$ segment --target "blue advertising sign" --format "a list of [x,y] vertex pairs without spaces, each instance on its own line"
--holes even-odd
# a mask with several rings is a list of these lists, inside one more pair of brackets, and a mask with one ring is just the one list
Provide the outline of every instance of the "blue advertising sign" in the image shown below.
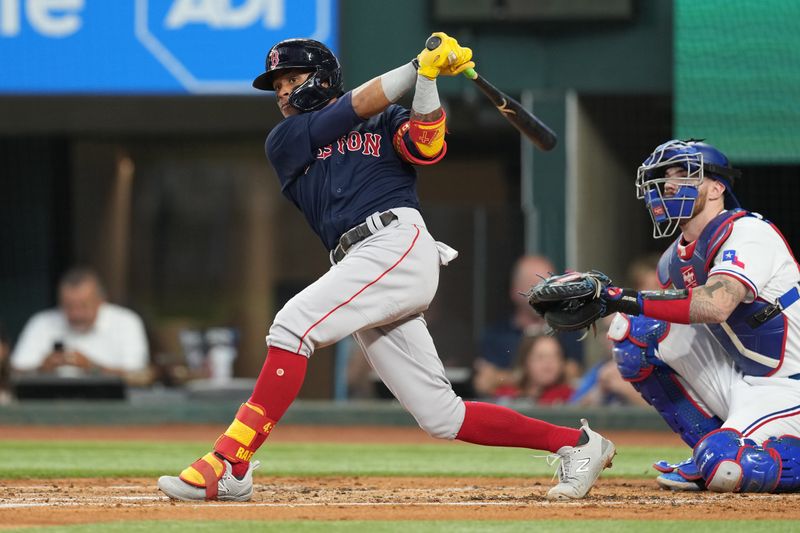
[[274,42],[291,37],[305,37],[320,40],[335,51],[337,42],[337,0],[0,0],[0,93],[113,93],[130,94],[153,93],[180,93],[211,94],[252,92],[251,80],[263,71],[266,53]]

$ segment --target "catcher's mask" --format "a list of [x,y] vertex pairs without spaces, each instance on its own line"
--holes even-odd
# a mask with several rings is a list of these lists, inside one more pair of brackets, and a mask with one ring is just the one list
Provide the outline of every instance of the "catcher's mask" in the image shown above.
[[[732,190],[733,180],[742,173],[738,170],[730,167],[727,157],[713,146],[694,140],[670,140],[656,148],[638,169],[636,181],[637,198],[644,200],[654,225],[653,238],[670,237],[675,233],[681,222],[691,218],[699,192],[699,186],[706,177],[722,182],[725,187],[725,209],[741,207]],[[678,167],[686,170],[687,176],[676,178],[666,178],[667,168]],[[665,194],[665,187],[668,181],[675,189],[673,194]]]
[[306,81],[294,89],[289,98],[289,103],[303,113],[323,108],[333,98],[343,95],[343,83],[341,67],[335,55],[321,42],[310,39],[287,39],[274,45],[267,54],[265,64],[265,71],[252,82],[255,88],[267,91],[273,91],[274,78],[283,71],[294,69],[310,70],[311,74]]

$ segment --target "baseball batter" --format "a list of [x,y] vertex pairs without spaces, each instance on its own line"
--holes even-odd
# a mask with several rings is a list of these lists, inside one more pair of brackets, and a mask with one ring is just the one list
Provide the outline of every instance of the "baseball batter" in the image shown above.
[[711,490],[723,492],[782,492],[800,490],[800,310],[798,286],[800,271],[788,245],[777,228],[761,216],[741,209],[732,191],[733,179],[739,175],[722,152],[704,142],[672,140],[657,147],[638,169],[636,186],[639,198],[644,200],[654,224],[654,237],[670,237],[680,228],[681,234],[664,253],[658,265],[659,280],[666,290],[648,293],[608,287],[604,292],[609,311],[623,311],[613,321],[608,336],[615,342],[614,355],[622,375],[636,387],[693,450],[692,458],[675,466],[662,461],[655,465],[662,473],[657,480],[661,486],[677,490]]
[[[510,446],[548,450],[561,457],[560,482],[547,493],[550,498],[583,498],[615,453],[613,444],[583,424],[581,430],[555,426],[497,405],[464,401],[453,393],[422,315],[436,293],[440,266],[456,258],[456,251],[432,238],[419,211],[414,165],[434,165],[446,155],[445,118],[435,83],[439,75],[453,76],[474,65],[471,51],[443,33],[434,33],[415,60],[371,80],[349,92],[344,92],[338,59],[321,43],[307,39],[289,39],[274,45],[267,55],[265,72],[252,83],[257,88],[275,93],[284,120],[269,133],[265,151],[280,180],[282,192],[301,210],[329,253],[332,266],[322,277],[291,299],[277,314],[267,337],[268,353],[251,398],[241,406],[229,428],[216,440],[212,451],[190,465],[178,476],[161,476],[157,486],[170,497],[182,500],[250,500],[253,491],[252,472],[259,462],[250,460],[300,391],[309,359],[317,348],[327,346],[353,334],[377,374],[426,432],[435,437],[496,446]],[[411,111],[393,103],[413,88],[414,93]]]

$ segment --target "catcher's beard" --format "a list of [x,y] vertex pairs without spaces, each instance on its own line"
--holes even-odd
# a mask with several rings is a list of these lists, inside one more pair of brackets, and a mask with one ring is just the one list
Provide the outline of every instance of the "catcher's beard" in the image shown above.
[[694,203],[692,214],[690,218],[682,221],[679,223],[679,227],[682,228],[689,222],[699,215],[704,209],[706,204],[707,190],[704,188],[700,188],[698,196]]
[[703,189],[699,191],[698,198],[696,199],[692,214],[692,219],[704,210],[706,203],[707,193],[707,189]]

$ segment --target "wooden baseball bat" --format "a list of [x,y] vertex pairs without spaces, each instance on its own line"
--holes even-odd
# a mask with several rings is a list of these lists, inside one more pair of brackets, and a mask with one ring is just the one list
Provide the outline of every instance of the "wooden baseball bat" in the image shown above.
[[463,72],[465,76],[475,82],[478,87],[495,106],[502,116],[526,137],[536,146],[543,151],[550,151],[557,145],[557,136],[549,127],[515,100],[497,88],[470,67]]

